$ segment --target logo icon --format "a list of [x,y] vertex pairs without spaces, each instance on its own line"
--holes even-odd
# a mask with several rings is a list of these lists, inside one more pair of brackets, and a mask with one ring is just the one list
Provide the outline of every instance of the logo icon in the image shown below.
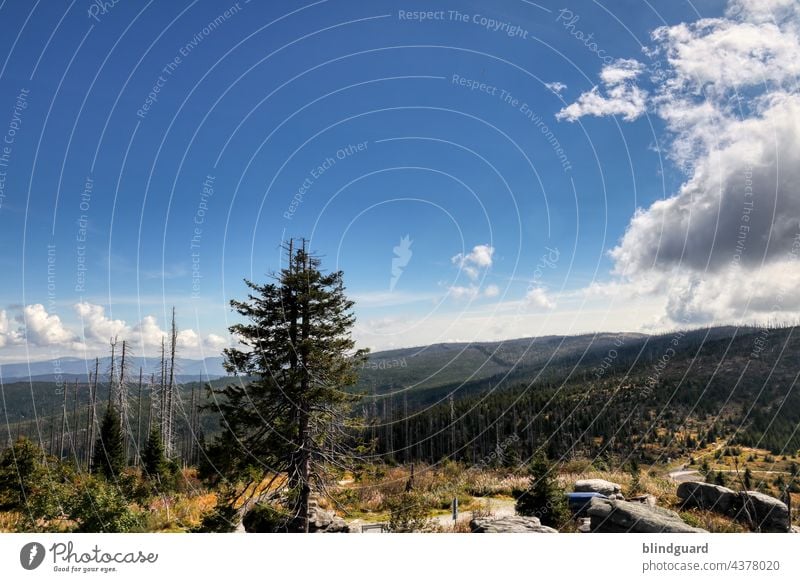
[[45,549],[43,545],[37,542],[30,542],[23,546],[20,552],[20,562],[23,568],[27,570],[33,570],[40,566],[45,557]]
[[399,245],[394,247],[393,250],[395,256],[392,258],[391,269],[392,276],[390,282],[390,291],[393,291],[402,274],[404,269],[408,264],[412,256],[411,246],[413,242],[408,235],[401,238]]

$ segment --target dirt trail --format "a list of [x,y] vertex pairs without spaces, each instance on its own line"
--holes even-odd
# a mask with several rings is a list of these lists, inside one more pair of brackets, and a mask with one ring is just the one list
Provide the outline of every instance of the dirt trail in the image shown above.
[[[511,515],[515,515],[515,500],[506,498],[472,498],[477,503],[488,503],[491,511],[494,517],[502,517]],[[447,513],[438,515],[432,517],[431,521],[445,531],[451,530],[453,526],[452,513]],[[361,526],[368,525],[374,525],[381,522],[370,521],[362,519],[356,519],[347,523],[351,526],[351,531],[357,532],[361,530]],[[458,518],[458,523],[469,522],[472,518],[472,511],[459,511]],[[377,532],[380,530],[373,530]]]
[[[494,517],[502,517],[515,515],[515,501],[512,499],[498,499],[494,498],[483,500],[490,504],[491,511]],[[452,529],[453,524],[452,513],[434,516],[432,520],[444,529]],[[458,518],[458,522],[469,522],[472,518],[472,511],[459,511]],[[481,498],[474,498],[478,500]]]

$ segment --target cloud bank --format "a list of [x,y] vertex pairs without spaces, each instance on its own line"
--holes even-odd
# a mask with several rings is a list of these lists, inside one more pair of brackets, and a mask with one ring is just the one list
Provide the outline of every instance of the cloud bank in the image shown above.
[[664,320],[683,324],[718,321],[792,320],[800,315],[800,302],[787,292],[800,284],[800,90],[800,3],[793,0],[739,0],[729,3],[724,16],[654,29],[646,56],[666,63],[651,80],[651,92],[635,88],[646,67],[635,60],[618,61],[600,71],[605,95],[596,88],[562,110],[557,118],[573,122],[587,115],[620,115],[629,122],[646,111],[661,119],[668,131],[665,154],[686,177],[679,189],[670,196],[636,212],[619,242],[609,253],[614,262],[615,281],[588,290],[592,293],[612,292],[630,296],[652,293],[665,293]]

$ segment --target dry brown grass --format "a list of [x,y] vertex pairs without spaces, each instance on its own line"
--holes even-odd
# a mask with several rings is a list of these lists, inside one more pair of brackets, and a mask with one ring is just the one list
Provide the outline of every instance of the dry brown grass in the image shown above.
[[152,501],[148,507],[147,522],[146,530],[153,532],[177,532],[186,531],[200,524],[204,515],[212,510],[216,506],[217,496],[213,493],[204,493],[199,495],[189,496],[180,495],[157,498]]
[[[640,476],[640,487],[643,494],[649,494],[655,496],[660,505],[672,505],[677,503],[678,499],[676,494],[677,484],[665,477],[660,477],[649,474],[646,469],[642,468]],[[632,478],[629,473],[621,471],[606,471],[590,470],[580,473],[560,473],[557,479],[561,487],[568,491],[572,491],[576,481],[582,479],[602,479],[616,483],[622,486],[623,492],[630,488]]]
[[7,511],[9,512],[0,512],[0,532],[3,533],[15,532],[21,519],[21,515],[17,512]]
[[712,533],[741,533],[749,531],[745,526],[737,522],[712,511],[695,509],[688,510],[679,512],[682,519],[691,526],[705,529]]

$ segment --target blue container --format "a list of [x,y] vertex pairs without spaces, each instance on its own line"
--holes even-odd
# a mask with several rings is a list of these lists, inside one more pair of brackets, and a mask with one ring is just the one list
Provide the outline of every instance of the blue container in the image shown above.
[[592,499],[592,498],[609,499],[606,495],[594,492],[574,492],[566,494],[569,508],[572,514],[576,517],[587,517],[587,511]]

